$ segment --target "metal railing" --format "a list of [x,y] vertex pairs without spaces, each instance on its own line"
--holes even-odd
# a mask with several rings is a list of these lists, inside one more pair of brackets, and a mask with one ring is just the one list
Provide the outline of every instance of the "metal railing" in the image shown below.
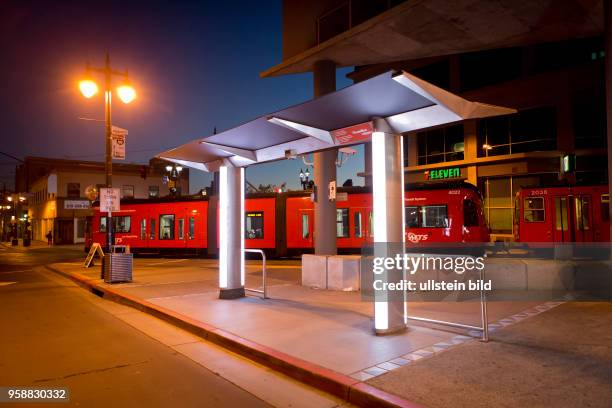
[[245,291],[248,291],[263,294],[263,299],[268,299],[267,292],[267,284],[266,261],[266,256],[264,251],[260,249],[245,249],[244,252],[247,253],[257,253],[261,254],[262,258],[262,282],[263,290],[248,288],[245,287]]
[[[407,319],[424,322],[466,329],[478,330],[482,332],[481,341],[488,342],[489,338],[488,327],[488,320],[487,303],[486,294],[483,285],[481,285],[480,294],[481,327],[465,324],[433,319],[418,317],[412,317],[408,316]],[[482,283],[484,283],[485,277],[484,267],[480,272],[480,278]]]

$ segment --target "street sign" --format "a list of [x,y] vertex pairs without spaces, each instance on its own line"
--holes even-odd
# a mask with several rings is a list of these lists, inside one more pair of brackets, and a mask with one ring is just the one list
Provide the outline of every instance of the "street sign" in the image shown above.
[[73,210],[85,209],[89,209],[90,207],[90,202],[86,200],[65,200],[64,203],[64,209]]
[[100,212],[115,212],[120,211],[120,188],[100,188]]
[[373,131],[373,122],[366,122],[364,123],[340,129],[335,130],[331,132],[332,135],[337,144],[353,144],[360,141],[364,141],[368,140],[371,136]]
[[128,134],[127,130],[112,125],[112,131],[111,135],[112,143],[112,158],[115,159],[125,160],[126,156],[125,157],[125,152],[126,138]]

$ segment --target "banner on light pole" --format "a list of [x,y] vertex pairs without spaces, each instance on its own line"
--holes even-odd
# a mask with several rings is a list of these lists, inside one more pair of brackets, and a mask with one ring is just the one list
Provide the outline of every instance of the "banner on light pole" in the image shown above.
[[113,126],[112,127],[111,137],[112,141],[112,158],[114,159],[125,160],[126,156],[125,155],[125,149],[126,139],[128,134],[128,130]]

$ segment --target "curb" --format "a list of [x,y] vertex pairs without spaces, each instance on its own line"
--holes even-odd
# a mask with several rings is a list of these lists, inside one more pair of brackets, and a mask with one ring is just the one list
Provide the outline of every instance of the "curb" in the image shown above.
[[238,336],[216,327],[139,298],[127,294],[121,293],[113,288],[101,285],[93,279],[79,273],[73,273],[62,271],[50,265],[46,265],[46,269],[63,276],[75,282],[80,286],[105,299],[134,308],[158,318],[233,352],[281,373],[301,382],[314,387],[360,407],[385,407],[422,408],[417,404],[332,370],[287,354]]

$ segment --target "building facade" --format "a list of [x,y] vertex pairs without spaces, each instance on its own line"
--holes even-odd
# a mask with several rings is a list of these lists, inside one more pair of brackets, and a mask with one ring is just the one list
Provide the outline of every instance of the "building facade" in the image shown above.
[[[518,109],[513,115],[459,123],[405,135],[405,170],[407,182],[433,183],[445,179],[463,179],[477,186],[484,197],[485,212],[494,240],[511,240],[514,220],[514,197],[519,188],[565,183],[608,184],[605,88],[605,64],[602,5],[578,1],[546,7],[546,2],[527,1],[511,6],[492,1],[490,7],[476,10],[464,2],[448,2],[448,7],[439,2],[328,0],[315,1],[308,4],[293,0],[284,0],[283,62],[261,74],[268,76],[312,70],[313,62],[324,59],[333,61],[338,66],[355,66],[349,77],[356,83],[384,72],[403,70],[467,99]],[[567,180],[561,172],[561,158],[566,155],[576,155],[576,173]],[[368,167],[370,149],[366,148],[364,175],[367,185],[371,171]],[[593,203],[595,209],[604,208],[603,203]],[[569,12],[560,18],[560,8]]]
[[[36,240],[46,240],[46,235],[51,232],[55,244],[73,244],[85,242],[86,218],[92,214],[91,203],[86,194],[86,189],[93,187],[105,187],[105,170],[104,163],[33,157],[27,157],[17,170],[16,177],[16,184],[22,191],[26,191],[28,218],[31,225],[32,238]],[[121,198],[155,198],[169,195],[168,185],[163,178],[169,174],[165,167],[169,163],[153,158],[148,165],[132,164],[113,164],[113,187],[121,189]],[[189,172],[186,168],[180,174],[177,184],[177,194],[189,190]]]

